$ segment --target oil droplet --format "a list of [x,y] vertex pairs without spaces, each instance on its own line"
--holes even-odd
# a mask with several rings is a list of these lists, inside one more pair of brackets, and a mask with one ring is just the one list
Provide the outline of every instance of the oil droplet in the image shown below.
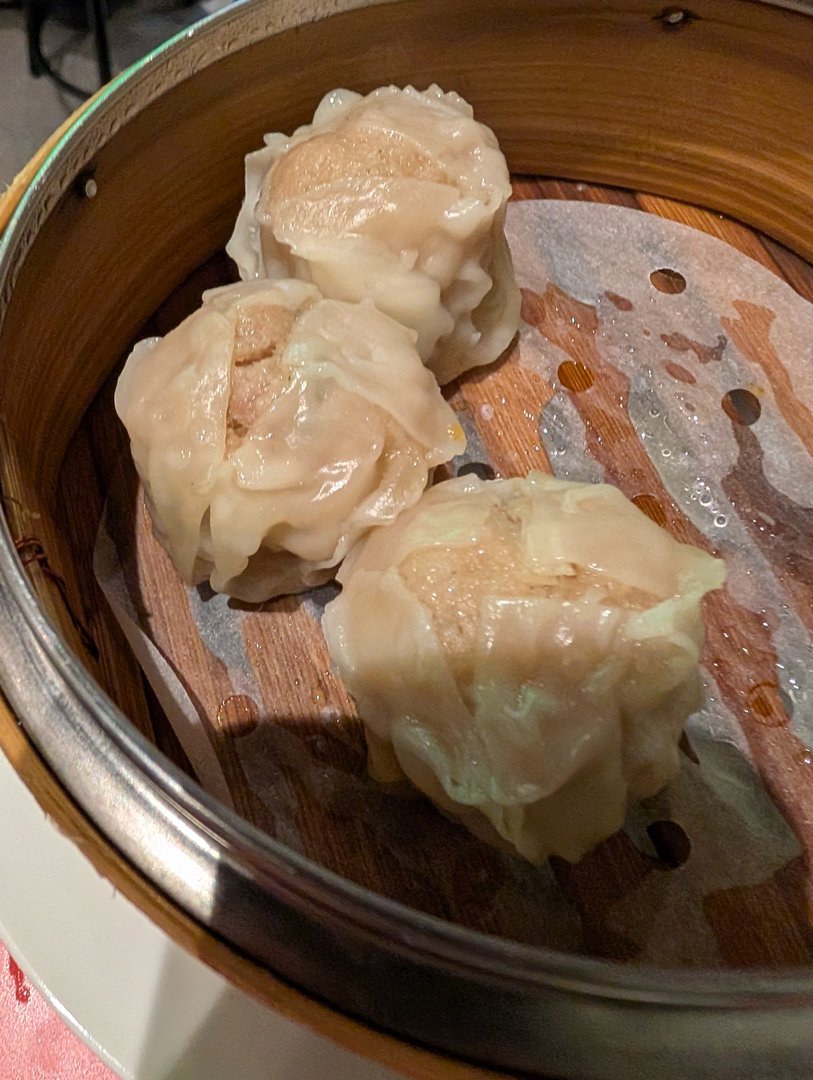
[[558,368],[557,375],[562,385],[573,392],[582,392],[590,389],[594,383],[594,377],[591,369],[579,361],[565,361]]
[[710,493],[705,490],[699,497],[698,501],[701,506],[705,507],[709,507],[712,502],[712,497]]
[[246,695],[230,695],[220,704],[216,717],[218,726],[231,737],[238,738],[249,734],[258,727],[259,719],[257,707],[254,701]]
[[669,448],[664,448],[661,450],[661,454],[664,459],[667,459],[671,457],[672,453]]
[[727,516],[724,514],[719,514],[715,517],[714,522],[715,526],[719,528],[724,528],[727,524]]

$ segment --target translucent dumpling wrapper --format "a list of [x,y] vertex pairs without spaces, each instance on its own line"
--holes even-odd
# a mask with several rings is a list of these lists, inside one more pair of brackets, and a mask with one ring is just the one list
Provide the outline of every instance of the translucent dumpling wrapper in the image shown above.
[[246,196],[227,250],[244,280],[260,277],[295,277],[315,283],[326,296],[355,302],[368,296],[383,311],[417,332],[419,353],[442,385],[470,368],[493,362],[510,343],[518,327],[520,299],[504,234],[505,208],[512,191],[507,165],[492,130],[474,120],[471,107],[456,93],[445,93],[434,85],[424,92],[390,86],[364,96],[340,89],[325,96],[311,122],[290,136],[267,134],[264,148],[246,157]]
[[370,770],[382,782],[407,778],[446,812],[460,818],[479,836],[510,847],[535,863],[555,854],[574,861],[621,826],[629,800],[654,795],[678,770],[678,739],[686,718],[702,704],[699,653],[704,633],[700,604],[703,595],[724,582],[724,564],[701,551],[675,541],[611,486],[570,483],[532,472],[527,478],[485,482],[469,476],[435,485],[390,528],[369,534],[339,571],[342,592],[324,611],[323,626],[333,662],[357,704],[367,732]]
[[298,281],[269,281],[218,288],[204,295],[204,305],[164,338],[140,342],[129,357],[116,388],[115,406],[129,433],[134,461],[145,487],[156,530],[185,581],[196,584],[208,578],[213,589],[253,603],[327,581],[352,544],[371,528],[391,522],[420,497],[435,466],[461,452],[466,440],[453,413],[414,348],[414,334],[366,302],[355,304],[323,299],[314,286]]

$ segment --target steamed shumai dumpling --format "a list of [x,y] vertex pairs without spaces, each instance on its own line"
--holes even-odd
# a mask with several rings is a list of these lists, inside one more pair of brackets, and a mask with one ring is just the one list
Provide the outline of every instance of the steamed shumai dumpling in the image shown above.
[[213,589],[253,603],[325,582],[352,544],[371,527],[388,523],[419,498],[434,467],[460,452],[466,441],[454,415],[414,348],[414,335],[367,303],[353,304],[323,299],[312,284],[286,280],[230,286],[205,293],[203,305],[163,339],[150,339],[135,346],[116,387],[115,406],[130,435],[132,454],[144,485],[156,529],[186,582],[209,580]]
[[364,96],[345,90],[336,90],[322,99],[311,124],[299,128],[290,139],[281,133],[265,136],[266,147],[246,157],[246,197],[227,249],[244,279],[291,276],[314,282],[326,296],[352,301],[370,297],[379,308],[418,333],[418,351],[442,385],[470,368],[493,362],[509,344],[518,327],[520,299],[504,234],[505,207],[512,190],[505,159],[491,130],[473,119],[472,109],[457,93],[444,93],[436,85],[423,92],[389,86]]
[[724,563],[670,537],[611,486],[564,482],[538,472],[525,478],[485,482],[470,476],[435,485],[390,528],[375,531],[357,546],[339,573],[342,592],[324,611],[323,626],[333,662],[355,700],[366,727],[371,773],[383,781],[406,777],[446,812],[460,818],[480,837],[508,845],[534,863],[555,854],[574,861],[621,826],[629,799],[654,795],[678,770],[677,742],[684,721],[703,701],[698,661],[703,635],[700,598],[723,583]]

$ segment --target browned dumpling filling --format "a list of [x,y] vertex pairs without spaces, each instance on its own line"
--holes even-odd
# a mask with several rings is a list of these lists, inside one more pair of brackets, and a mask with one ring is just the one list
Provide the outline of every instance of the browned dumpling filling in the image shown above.
[[140,343],[128,360],[117,387],[116,408],[129,432],[134,459],[143,481],[158,532],[187,582],[209,580],[213,589],[251,602],[298,591],[328,579],[351,545],[372,527],[390,522],[420,497],[435,466],[462,451],[466,441],[453,413],[415,350],[411,333],[367,303],[353,304],[323,299],[314,286],[298,281],[275,281],[225,287],[205,295],[203,306],[164,338]]
[[291,135],[266,135],[266,147],[246,158],[246,198],[227,249],[244,279],[293,276],[315,283],[326,296],[353,301],[368,297],[381,309],[416,332],[418,352],[442,385],[468,369],[494,361],[512,340],[519,322],[519,295],[504,234],[505,207],[512,190],[505,159],[491,130],[474,120],[471,108],[461,97],[433,86],[421,93],[411,88],[384,87],[364,97],[346,90],[333,91],[319,105],[312,122]]

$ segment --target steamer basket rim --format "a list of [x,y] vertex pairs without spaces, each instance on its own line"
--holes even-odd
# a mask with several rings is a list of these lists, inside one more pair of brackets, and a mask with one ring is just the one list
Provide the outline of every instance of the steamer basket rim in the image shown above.
[[[71,653],[40,608],[3,517],[0,538],[0,683],[31,737],[62,782],[92,819],[95,812],[77,793],[77,777],[57,759],[54,738],[28,719],[60,714],[62,725],[58,738],[81,743],[106,770],[143,779],[146,799],[160,803],[168,820],[198,829],[198,854],[213,841],[222,856],[210,868],[248,877],[274,893],[383,945],[501,985],[549,987],[605,998],[723,1009],[813,1001],[813,972],[805,969],[793,973],[685,971],[654,968],[638,969],[494,938],[424,914],[362,888],[285,847],[206,794],[140,735]],[[0,330],[19,270],[43,221],[99,148],[140,109],[192,72],[273,33],[343,12],[400,0],[333,0],[327,13],[319,0],[290,0],[270,17],[268,0],[242,0],[174,37],[115,79],[62,136],[29,185],[0,240]],[[813,0],[740,0],[790,10],[813,17]],[[207,922],[190,895],[172,898],[201,921]],[[136,862],[119,837],[111,837]],[[218,49],[207,49],[212,38],[218,39]]]

